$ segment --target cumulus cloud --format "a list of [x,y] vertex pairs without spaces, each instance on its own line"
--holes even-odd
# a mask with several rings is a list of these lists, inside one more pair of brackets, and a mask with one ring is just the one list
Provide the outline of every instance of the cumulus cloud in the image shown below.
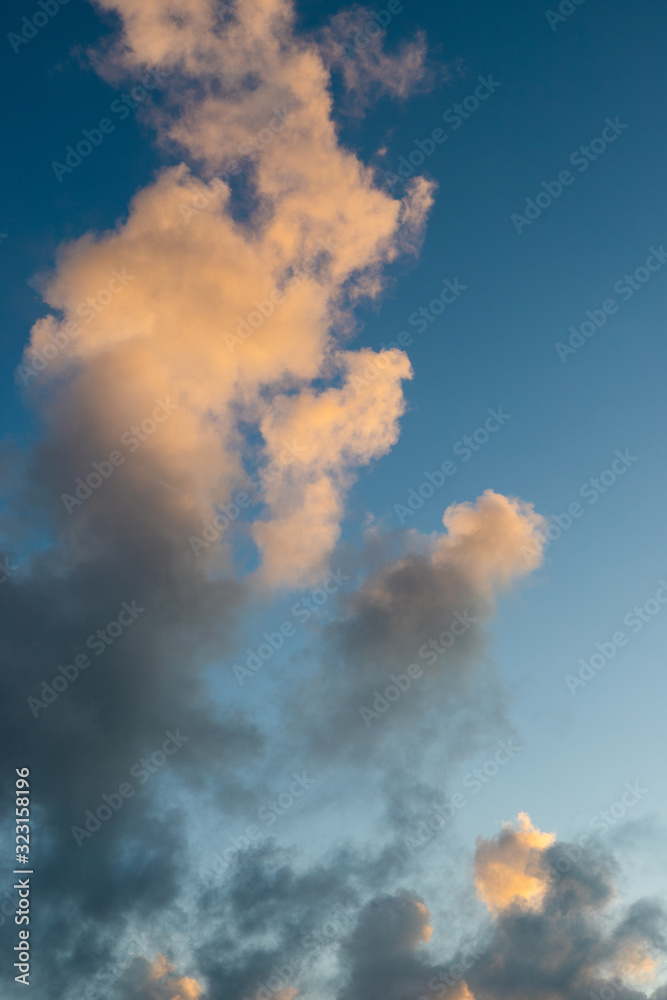
[[[517,829],[507,824],[494,840],[479,842],[475,857],[476,882],[496,864],[497,868],[484,883],[491,923],[481,924],[472,940],[459,946],[446,934],[433,934],[426,904],[414,893],[404,890],[373,898],[361,910],[354,929],[340,943],[347,978],[338,995],[339,1000],[371,1000],[392,997],[414,1000],[447,996],[452,1000],[633,1000],[662,1000],[664,987],[647,994],[644,990],[657,960],[665,951],[665,939],[661,931],[667,915],[655,901],[640,900],[624,910],[616,907],[615,880],[619,872],[612,858],[597,846],[571,864],[565,873],[557,874],[552,863],[572,846],[557,842],[554,835],[541,833],[525,814],[520,814]],[[534,867],[540,890],[526,880],[526,865]]]
[[[148,415],[156,400],[169,396],[178,407],[178,416],[144,448],[177,513],[203,522],[240,487],[249,466],[268,464],[293,440],[302,456],[271,490],[265,515],[255,531],[270,584],[305,584],[321,573],[338,536],[343,500],[354,468],[386,453],[395,441],[403,404],[401,382],[412,374],[402,352],[345,351],[341,342],[351,301],[379,294],[381,267],[417,245],[432,198],[428,182],[418,178],[402,201],[376,188],[371,171],[338,142],[326,68],[316,45],[294,36],[292,8],[284,2],[240,0],[230,21],[221,25],[211,4],[194,0],[177,11],[164,2],[145,5],[106,2],[100,5],[121,15],[124,33],[104,65],[154,65],[169,71],[169,134],[191,161],[166,170],[134,199],[127,220],[100,236],[88,234],[61,249],[56,270],[42,290],[47,304],[57,311],[36,322],[21,374],[41,407],[45,383],[56,393],[43,415],[51,420],[66,408],[68,422],[85,422],[97,436],[82,439],[82,469],[118,443],[119,434]],[[240,221],[236,195],[228,180],[207,183],[206,173],[228,166],[231,154],[253,193],[253,207]],[[192,158],[206,164],[202,178],[193,171]],[[368,365],[377,376],[355,384]],[[314,462],[313,427],[321,454]],[[56,390],[66,380],[67,403]],[[325,386],[342,374],[343,387]],[[295,548],[296,524],[304,531]]]
[[[316,749],[328,762],[362,753],[379,756],[386,766],[387,745],[399,730],[403,739],[427,745],[423,729],[435,725],[440,746],[466,753],[508,732],[501,687],[487,651],[487,629],[500,594],[540,564],[545,522],[530,505],[488,490],[474,503],[451,504],[443,516],[445,531],[427,536],[411,531],[388,536],[378,526],[369,529],[369,547],[375,566],[352,592],[342,595],[340,615],[325,630],[326,649],[321,670],[305,682],[298,704],[301,717],[310,719]],[[403,677],[404,692],[389,704],[384,692],[397,681],[391,677]]]
[[[467,980],[475,997],[487,1000],[530,997],[539,1000],[582,1000],[593,997],[609,1000],[643,1000],[647,995],[641,987],[649,982],[665,949],[664,927],[667,915],[659,902],[645,898],[625,907],[619,904],[616,883],[620,872],[614,858],[598,844],[590,845],[586,852],[537,829],[526,814],[519,814],[518,829],[507,823],[497,838],[479,841],[475,857],[476,886],[493,917],[483,953],[468,972]],[[660,997],[660,988],[651,996]]]
[[526,813],[519,813],[517,830],[510,824],[504,824],[501,834],[493,840],[479,839],[475,855],[475,880],[477,893],[492,913],[514,905],[531,908],[538,908],[548,888],[547,874],[540,863],[543,852],[554,843],[555,834],[542,832],[535,827]]
[[349,980],[339,993],[339,1000],[395,1000],[417,996],[424,981],[424,961],[420,954],[420,945],[430,940],[433,930],[429,923],[430,915],[425,903],[412,893],[403,892],[392,896],[379,897],[372,900],[361,910],[354,930],[341,946],[344,964],[350,968]]
[[158,954],[152,962],[142,958],[136,958],[123,976],[121,989],[123,1000],[201,1000],[203,989],[195,979],[177,974],[173,965],[164,955]]
[[333,549],[338,537],[346,487],[350,480],[350,470],[384,454],[398,438],[398,420],[405,407],[400,381],[413,375],[405,353],[397,350],[375,352],[364,350],[357,352],[345,352],[340,358],[345,380],[341,388],[331,388],[322,392],[306,391],[297,396],[278,398],[264,417],[261,427],[270,457],[277,458],[285,441],[298,441],[298,457],[288,466],[282,466],[280,476],[273,480],[267,491],[267,504],[277,515],[255,525],[254,535],[264,556],[265,576],[270,580],[296,584],[309,576],[313,581],[322,575],[325,558]]

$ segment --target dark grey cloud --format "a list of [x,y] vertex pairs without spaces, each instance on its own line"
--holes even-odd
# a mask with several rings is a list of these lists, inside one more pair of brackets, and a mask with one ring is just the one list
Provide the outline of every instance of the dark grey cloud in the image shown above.
[[[303,685],[296,702],[300,720],[305,720],[312,735],[313,752],[330,763],[357,760],[362,753],[367,762],[378,761],[384,769],[399,753],[404,763],[411,759],[415,765],[433,744],[435,734],[440,752],[451,763],[492,742],[494,731],[499,737],[512,731],[505,712],[505,698],[498,673],[489,655],[488,625],[493,612],[493,597],[457,559],[439,558],[430,541],[408,532],[397,538],[396,533],[386,537],[384,564],[377,565],[354,590],[342,593],[338,615],[318,638],[320,650],[324,644],[321,666]],[[373,533],[371,558],[377,564],[383,542],[381,531]]]
[[[644,956],[655,959],[663,950],[658,936],[667,916],[663,906],[652,900],[641,900],[628,907],[618,909],[616,884],[620,874],[615,858],[600,846],[590,848],[582,855],[574,845],[557,842],[543,852],[543,868],[549,882],[542,906],[535,910],[512,905],[501,912],[494,921],[492,938],[487,949],[467,974],[467,981],[476,1000],[500,1000],[504,998],[557,998],[561,1000],[590,1000],[591,993],[611,999],[613,995],[626,1000],[651,995],[634,974],[640,970]],[[557,862],[564,857],[576,857],[580,857],[562,873],[550,874],[558,871]]]
[[[446,939],[435,951],[428,932],[430,917],[424,900],[407,890],[374,898],[365,904],[352,931],[341,942],[341,967],[345,981],[338,994],[339,1000],[421,1000],[448,996],[453,1000],[488,1000],[541,998],[553,1000],[590,1000],[592,995],[603,1000],[643,1000],[648,996],[663,1000],[664,987],[654,991],[636,978],[644,956],[657,957],[665,951],[665,910],[657,901],[644,899],[618,911],[614,906],[618,867],[612,856],[600,849],[589,851],[561,877],[552,881],[540,909],[525,908],[518,904],[504,909],[490,922],[481,920],[477,936],[462,946]],[[544,853],[545,872],[571,845],[556,843]]]
[[[34,830],[32,850],[39,876],[33,936],[43,986],[60,994],[110,959],[129,921],[147,922],[173,904],[187,875],[182,860],[186,853],[187,813],[177,805],[182,790],[196,790],[202,804],[224,801],[222,822],[254,800],[254,793],[241,773],[262,756],[263,739],[256,725],[237,709],[227,710],[212,700],[202,671],[233,647],[236,620],[244,602],[244,588],[231,574],[210,580],[186,544],[190,523],[173,502],[171,492],[146,453],[118,471],[70,515],[60,497],[95,458],[109,453],[114,431],[85,422],[85,400],[73,389],[66,403],[44,413],[49,428],[24,479],[7,474],[10,487],[8,521],[20,524],[30,517],[45,527],[39,551],[15,562],[17,568],[0,588],[0,787],[6,825],[12,823],[15,767],[30,767]],[[0,931],[5,959],[14,924],[7,920]],[[72,928],[64,940],[59,930],[65,917]],[[122,784],[131,788],[131,798],[118,795]],[[71,828],[86,831],[76,839]]]

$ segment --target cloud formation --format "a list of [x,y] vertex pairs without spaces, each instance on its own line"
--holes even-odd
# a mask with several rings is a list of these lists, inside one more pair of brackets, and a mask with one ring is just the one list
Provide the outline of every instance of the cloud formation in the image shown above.
[[[383,25],[391,22],[391,15],[387,10],[377,13],[356,4],[335,14],[322,32],[322,51],[329,65],[342,74],[346,89],[353,96],[352,109],[361,111],[372,101],[385,94],[403,99],[416,90],[425,90],[434,83],[437,72],[427,64],[425,36],[419,32],[414,39],[402,43],[396,52],[389,54],[385,51],[385,31]],[[444,67],[439,69],[440,75],[444,75]]]
[[555,834],[542,832],[535,828],[526,813],[520,813],[518,818],[519,830],[515,829],[511,824],[505,824],[499,837],[493,840],[479,839],[475,855],[475,878],[477,893],[493,914],[514,905],[531,909],[539,907],[548,888],[547,876],[540,864],[543,852],[554,843]]
[[[256,804],[266,738],[257,725],[210,690],[203,672],[229,657],[253,581],[236,571],[235,529],[196,558],[188,539],[245,488],[250,475],[263,474],[262,506],[249,514],[260,560],[259,583],[273,587],[303,583],[321,574],[337,540],[344,499],[357,467],[384,454],[395,441],[404,404],[400,384],[412,374],[404,353],[350,350],[353,304],[381,291],[383,266],[418,246],[431,199],[430,185],[418,180],[402,202],[376,188],[371,171],[338,141],[327,69],[315,42],[295,36],[291,6],[242,0],[225,22],[209,3],[102,4],[120,17],[120,37],[95,63],[114,81],[142,66],[162,67],[168,90],[153,104],[154,122],[185,157],[139,192],[113,230],[85,235],[60,248],[53,273],[40,285],[49,312],[33,326],[18,380],[43,429],[32,455],[8,454],[2,468],[8,496],[2,525],[20,551],[2,591],[1,749],[3,793],[16,755],[39,776],[42,907],[35,933],[52,990],[61,994],[92,971],[110,964],[137,922],[148,924],[177,904],[188,878],[179,861],[187,852],[185,794],[197,792],[199,810],[221,810],[226,820]],[[166,731],[183,732],[187,742],[158,769],[141,764],[160,754]],[[164,993],[195,988],[166,973],[136,987]],[[115,631],[123,602],[142,609],[133,628]],[[62,950],[57,929],[65,911],[74,929]],[[107,818],[122,784],[134,792]]]
[[[19,378],[44,430],[32,454],[2,464],[10,499],[2,523],[23,545],[19,567],[1,587],[0,747],[3,760],[24,762],[39,777],[34,801],[39,819],[41,911],[34,938],[45,970],[42,994],[79,997],[101,968],[110,973],[95,989],[100,1000],[262,1000],[291,1000],[313,981],[342,1000],[420,1000],[451,968],[434,949],[427,901],[398,883],[410,875],[394,844],[418,805],[440,791],[411,773],[433,745],[446,766],[488,742],[505,719],[502,686],[488,654],[487,630],[500,595],[541,563],[545,524],[529,503],[488,490],[476,502],[451,504],[433,536],[369,529],[355,580],[315,640],[309,668],[277,684],[277,702],[290,704],[276,734],[255,705],[238,709],[221,676],[236,649],[240,621],[268,591],[316,584],[339,546],[347,493],[360,468],[386,454],[397,440],[411,366],[404,352],[352,348],[355,305],[381,295],[388,264],[418,249],[433,196],[432,184],[416,177],[399,200],[377,187],[373,172],[340,141],[330,85],[346,14],[317,37],[298,35],[293,7],[282,0],[240,0],[223,14],[208,0],[101,0],[97,7],[118,17],[119,33],[94,62],[110,81],[158,67],[168,85],[148,115],[181,162],[164,170],[136,196],[115,228],[64,244],[42,290],[49,312],[33,326]],[[554,886],[540,867],[555,845],[525,820],[478,849],[478,889],[493,913],[492,944],[450,987],[454,1000],[493,1000],[508,995],[580,1000],[578,989],[611,968],[648,976],[652,959],[645,937],[661,918],[657,908],[636,907],[605,937],[594,918],[613,894],[604,862],[590,862]],[[239,852],[221,886],[193,886],[192,817],[227,836],[230,822],[256,808],[269,773],[302,755],[371,782],[386,821],[382,844],[338,844],[308,860],[269,841]],[[374,42],[342,75],[351,92],[404,97],[428,75],[420,38],[389,56]],[[194,553],[189,540],[234,503],[239,512],[214,545]],[[127,602],[142,609],[135,624],[118,633],[116,625]],[[255,543],[249,572],[239,570],[239,549],[249,537]],[[258,508],[241,500],[251,480],[262,481]],[[183,735],[173,756],[161,752],[166,730]],[[0,772],[3,801],[11,799],[11,764]],[[525,941],[535,939],[544,945],[525,958]],[[457,942],[447,942],[442,954],[460,957]],[[568,920],[586,934],[567,939]]]
[[[479,841],[475,857],[476,887],[493,915],[491,936],[485,952],[467,974],[468,983],[477,1000],[535,997],[539,1000],[578,1000],[592,997],[625,1000],[642,1000],[645,996],[660,997],[661,989],[648,994],[643,991],[654,977],[658,961],[665,952],[664,928],[667,916],[662,905],[646,898],[625,907],[619,905],[615,882],[620,871],[612,856],[597,844],[584,854],[573,845],[556,841],[554,835],[540,832],[525,814],[519,814],[517,829],[507,823],[496,838]],[[566,856],[571,860],[566,871],[559,870],[558,861]]]
[[165,956],[158,954],[152,963],[143,958],[137,958],[122,977],[122,988],[124,992],[124,1000],[201,1000],[203,989],[194,979],[176,974],[174,966]]
[[[540,565],[545,521],[526,503],[488,490],[474,503],[452,504],[443,515],[444,532],[426,536],[410,531],[387,536],[381,528],[371,527],[366,540],[375,565],[354,591],[341,596],[341,614],[325,630],[326,646],[321,670],[305,683],[298,702],[300,717],[309,719],[317,750],[328,762],[363,753],[369,759],[378,754],[386,766],[387,743],[392,741],[397,727],[407,740],[424,743],[422,728],[434,724],[437,715],[440,745],[466,753],[492,742],[491,734],[506,735],[509,725],[504,717],[503,696],[493,664],[486,654],[488,625],[494,613],[498,595]],[[402,690],[398,698],[384,692],[398,683]]]
[[657,961],[665,952],[665,910],[652,900],[641,900],[624,909],[616,906],[615,880],[619,872],[612,858],[598,847],[588,852],[560,878],[552,878],[554,860],[572,847],[537,829],[525,812],[518,817],[518,829],[506,823],[497,838],[479,841],[475,857],[476,882],[490,910],[491,924],[480,924],[474,939],[458,946],[430,926],[430,915],[421,898],[406,890],[372,899],[361,911],[354,930],[340,944],[348,977],[338,1000],[371,1000],[394,996],[410,1000],[433,1000],[446,996],[453,1000],[616,1000],[663,1000],[664,986],[645,993],[654,984]]
[[[83,452],[80,474],[115,447],[124,431],[146,417],[156,400],[169,396],[179,410],[167,433],[156,434],[144,448],[178,515],[205,522],[217,504],[228,504],[250,469],[271,464],[289,443],[300,457],[273,485],[254,533],[263,560],[263,578],[272,585],[309,583],[321,575],[338,536],[345,492],[357,467],[386,453],[395,441],[404,404],[400,385],[412,372],[403,352],[350,351],[344,348],[350,303],[380,294],[382,266],[417,247],[432,198],[429,183],[418,178],[403,200],[394,199],[374,185],[372,172],[339,143],[333,118],[328,73],[316,46],[293,35],[293,11],[287,3],[240,0],[229,20],[219,21],[211,4],[192,0],[187,5],[102,3],[122,17],[123,34],[102,65],[129,71],[148,64],[168,71],[167,124],[163,130],[190,159],[204,164],[199,177],[187,163],[168,169],[135,197],[126,220],[100,236],[88,234],[61,249],[55,272],[42,288],[45,300],[55,311],[35,324],[22,373],[40,406],[45,382],[56,395],[44,417],[51,421],[66,407],[68,422],[84,421],[98,433]],[[116,273],[125,277],[122,290],[82,323],[82,304],[99,297]],[[251,195],[250,204],[228,180],[211,181],[211,173],[229,167],[231,158]],[[66,380],[67,404],[57,393]],[[370,366],[372,378],[359,377]]]

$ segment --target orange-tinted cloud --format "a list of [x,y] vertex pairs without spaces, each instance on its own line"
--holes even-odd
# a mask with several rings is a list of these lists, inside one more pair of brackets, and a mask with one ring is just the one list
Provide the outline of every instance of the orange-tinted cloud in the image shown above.
[[276,396],[266,410],[261,426],[269,458],[277,461],[286,441],[297,441],[298,455],[289,465],[281,465],[281,475],[272,481],[267,492],[267,503],[273,516],[255,525],[254,534],[264,558],[264,574],[271,583],[294,583],[321,575],[328,555],[338,538],[345,492],[350,480],[350,470],[386,453],[398,438],[398,422],[405,405],[400,381],[413,376],[406,354],[398,350],[374,351],[342,352],[339,357],[344,376],[343,386],[319,392],[305,390],[297,396]]
[[[272,1000],[292,1000],[299,995],[299,991],[294,986],[270,991]],[[265,1000],[264,995],[266,991],[260,989],[257,993],[253,995],[252,1000]]]
[[144,958],[135,959],[123,975],[123,984],[129,992],[134,1000],[200,1000],[203,994],[203,989],[199,983],[192,978],[178,975],[172,963],[163,954],[157,954],[152,963]]
[[654,957],[650,955],[645,943],[641,941],[629,942],[621,947],[606,971],[611,975],[617,976],[624,980],[635,981],[641,983],[649,983],[655,981],[658,970],[658,963]]
[[518,499],[487,490],[476,502],[454,504],[446,510],[442,520],[448,532],[438,543],[438,558],[465,567],[467,573],[471,575],[481,592],[490,592],[496,588],[504,589],[516,578],[532,571],[540,565],[543,553],[545,520],[531,505]]
[[[327,61],[342,74],[346,88],[354,95],[356,108],[360,110],[374,97],[384,93],[403,98],[419,87],[429,87],[435,74],[426,69],[426,45],[424,35],[419,32],[414,39],[403,42],[398,52],[387,55],[383,48],[385,31],[380,29],[370,10],[357,6],[337,12],[323,31],[323,52]],[[385,10],[384,17],[392,16]]]
[[518,830],[511,824],[504,824],[501,833],[493,839],[478,839],[474,862],[476,892],[493,914],[515,905],[531,909],[539,907],[548,888],[547,873],[540,868],[540,858],[543,852],[555,842],[555,834],[542,832],[533,825],[528,815],[522,812],[518,817]]
[[[273,585],[308,583],[320,574],[337,539],[345,495],[357,467],[386,453],[396,440],[404,406],[401,382],[412,374],[403,352],[350,351],[343,343],[350,325],[349,304],[381,292],[383,265],[417,246],[432,199],[431,184],[417,178],[400,201],[375,186],[373,172],[337,140],[327,68],[314,42],[298,41],[292,31],[292,7],[278,0],[239,0],[234,17],[223,25],[206,0],[181,3],[104,0],[100,5],[121,15],[124,35],[108,67],[153,65],[169,71],[170,134],[188,157],[205,161],[208,175],[231,164],[245,171],[257,205],[250,220],[236,221],[229,183],[199,179],[185,163],[166,170],[133,200],[127,220],[103,235],[87,235],[61,249],[56,270],[42,292],[53,313],[35,323],[24,362],[33,369],[24,379],[35,394],[48,381],[55,390],[66,376],[68,407],[82,411],[67,418],[95,431],[97,454],[168,394],[180,410],[146,445],[154,477],[166,485],[175,514],[203,522],[242,486],[247,470],[271,463],[292,439],[306,451],[271,487],[266,513],[254,532],[264,560],[263,577]],[[330,385],[342,374],[342,387]]]

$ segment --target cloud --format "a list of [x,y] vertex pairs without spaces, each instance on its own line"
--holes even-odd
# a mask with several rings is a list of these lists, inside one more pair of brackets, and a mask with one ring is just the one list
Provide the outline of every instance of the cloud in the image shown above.
[[[305,682],[297,702],[302,721],[308,721],[316,753],[329,763],[362,754],[367,761],[377,755],[386,767],[388,746],[400,732],[402,739],[427,747],[426,730],[438,731],[438,742],[456,757],[490,743],[495,729],[501,737],[512,728],[504,716],[502,688],[487,654],[487,626],[494,613],[497,596],[540,564],[545,523],[530,505],[488,490],[474,503],[452,504],[443,515],[445,531],[427,536],[412,531],[388,535],[379,527],[370,527],[367,540],[374,567],[363,576],[355,590],[342,594],[340,615],[325,628],[322,668]],[[393,683],[391,675],[405,677],[401,696],[388,705],[384,692]]]
[[[387,883],[388,869],[375,869],[360,852],[342,853],[305,872],[284,853],[267,848],[245,852],[233,874],[229,894],[234,908],[222,915],[221,899],[204,909],[212,939],[201,953],[216,963],[207,967],[212,1000],[253,994],[248,984],[253,983],[258,997],[297,984],[319,981],[312,975],[321,957],[329,970],[325,992],[338,982],[337,1000],[440,1000],[530,1000],[613,1000],[664,1000],[664,987],[648,995],[640,982],[648,967],[667,951],[663,931],[667,916],[658,902],[642,899],[625,908],[618,905],[616,886],[620,870],[611,855],[594,845],[557,878],[555,860],[574,847],[540,831],[521,813],[517,829],[507,825],[495,840],[479,842],[502,854],[504,867],[521,872],[520,854],[534,866],[541,885],[540,894],[505,895],[501,905],[491,907],[488,918],[462,934],[456,912],[434,921],[423,896],[398,884],[390,891],[372,891],[372,877]],[[355,884],[362,887],[365,899],[353,918],[332,921],[326,934],[318,935],[323,912],[331,914],[333,901]],[[228,936],[223,939],[234,958],[221,959],[216,948],[223,927],[235,927],[238,919],[243,942],[234,947]],[[438,897],[444,887],[437,868],[429,873],[429,892]],[[447,895],[468,876],[464,871],[447,876]],[[275,941],[273,950],[249,947],[250,942]],[[349,915],[356,897],[339,897]]]
[[438,74],[427,62],[425,36],[419,31],[413,40],[403,42],[396,52],[387,53],[384,46],[386,33],[380,22],[392,16],[386,11],[375,17],[370,9],[355,5],[335,14],[321,33],[323,54],[329,65],[341,73],[344,85],[354,98],[352,106],[357,111],[363,110],[369,103],[382,95],[403,98],[414,92],[431,89],[437,75],[445,76],[445,68],[440,66]]
[[[667,915],[661,905],[647,898],[619,908],[615,882],[620,871],[612,856],[595,844],[584,853],[573,845],[556,841],[555,835],[542,833],[524,812],[518,816],[518,829],[507,823],[495,839],[478,841],[474,864],[477,890],[492,915],[493,922],[485,950],[468,973],[467,980],[475,997],[490,1000],[531,997],[537,1000],[583,1000],[592,996],[620,1000],[642,1000],[646,995],[639,986],[650,981],[657,967],[657,960],[665,951],[663,929]],[[566,855],[571,861],[564,873],[556,863]]]
[[[473,939],[459,946],[436,924],[433,935],[427,907],[417,894],[404,890],[373,898],[360,911],[356,926],[340,944],[346,978],[337,1000],[385,1000],[394,997],[406,1000],[435,999],[446,996],[453,1000],[587,1000],[646,1000],[640,981],[654,972],[656,959],[665,952],[664,937],[659,933],[667,915],[655,901],[641,900],[620,911],[614,907],[617,870],[612,858],[597,848],[586,852],[561,879],[550,875],[554,857],[572,846],[556,842],[553,834],[542,834],[524,813],[519,815],[518,830],[508,825],[493,841],[479,841],[475,859],[476,879],[479,890],[480,867],[487,875],[494,862],[509,875],[522,877],[517,891],[510,892],[498,870],[485,880],[485,892],[489,895],[491,923],[479,926]],[[540,891],[526,881],[525,864],[534,866]],[[664,987],[650,994],[654,1000],[662,1000]]]
[[633,942],[623,946],[610,965],[609,972],[627,979],[643,983],[650,983],[655,981],[658,968],[658,963],[655,957],[649,954],[646,944],[642,942]]
[[355,928],[341,946],[343,965],[349,969],[349,980],[338,993],[338,1000],[395,1000],[417,997],[424,985],[425,967],[424,960],[420,955],[420,945],[429,941],[433,930],[429,923],[430,915],[426,905],[414,894],[404,891],[392,896],[377,897],[365,905],[360,912]]
[[519,829],[505,823],[499,836],[492,840],[479,839],[475,855],[475,881],[477,892],[490,911],[496,913],[514,905],[522,907],[535,908],[539,906],[548,888],[548,880],[545,872],[539,863],[546,849],[554,843],[555,834],[542,832],[534,827],[527,813],[520,813],[518,819]]
[[144,958],[136,958],[123,975],[121,989],[123,1000],[198,1000],[202,997],[203,989],[194,979],[176,974],[174,966],[164,955],[158,954],[152,963]]
[[[356,581],[316,643],[309,674],[289,674],[277,697],[293,705],[273,732],[255,704],[245,712],[234,706],[219,669],[232,661],[243,616],[250,618],[265,590],[316,582],[339,546],[347,493],[361,467],[386,455],[397,439],[410,363],[401,351],[353,350],[354,307],[382,293],[388,264],[418,249],[433,197],[432,185],[416,178],[398,200],[376,186],[373,172],[339,140],[329,69],[337,60],[333,27],[325,42],[295,32],[294,9],[283,0],[240,0],[222,19],[207,0],[103,0],[97,7],[118,17],[119,33],[95,64],[111,80],[154,67],[167,79],[165,92],[146,113],[178,159],[137,194],[116,227],[64,244],[42,289],[49,312],[33,326],[20,377],[43,432],[30,457],[2,459],[9,500],[2,524],[21,544],[17,568],[2,585],[0,707],[3,802],[11,800],[11,770],[18,759],[33,770],[39,830],[40,910],[34,936],[48,995],[80,995],[103,967],[109,975],[97,993],[106,1000],[264,1000],[265,981],[280,1000],[292,1000],[303,979],[333,976],[342,1000],[416,1000],[447,967],[430,955],[432,921],[422,896],[396,885],[408,868],[387,843],[337,846],[315,860],[268,843],[240,853],[223,886],[200,891],[191,881],[202,860],[189,850],[193,822],[225,833],[231,820],[256,808],[267,773],[307,752],[373,782],[372,794],[386,810],[388,841],[433,789],[409,775],[403,755],[416,764],[432,745],[447,764],[484,743],[505,719],[502,687],[487,654],[487,632],[499,595],[540,564],[544,523],[529,504],[491,491],[445,511],[442,533],[388,535],[372,527]],[[586,983],[616,959],[643,975],[646,930],[659,920],[652,910],[634,910],[611,939],[597,936],[590,913],[612,892],[604,863],[571,873],[555,887],[539,874],[541,908],[496,906],[493,951],[453,987],[455,1000],[489,1000],[534,981],[548,1000],[551,963],[562,954]],[[424,47],[419,39],[390,58],[374,42],[346,78],[351,90],[404,96],[424,75]],[[255,477],[261,502],[196,557],[189,541]],[[531,827],[488,847],[518,882]],[[414,662],[422,672],[366,726],[362,711]],[[122,634],[112,627],[124,602],[138,602],[142,617]],[[525,941],[541,935],[550,949],[525,972]],[[173,757],[160,752],[166,730],[182,731],[188,739]],[[566,936],[567,917],[586,932],[584,957]],[[246,539],[254,539],[253,571],[238,571]],[[548,844],[532,844],[537,866],[548,857]],[[116,807],[119,787],[129,781],[134,794]],[[359,910],[354,929],[334,909]],[[87,825],[91,836],[78,843],[71,829]],[[526,931],[519,918],[544,922]]]
[[[153,106],[153,121],[184,157],[136,194],[125,216],[108,232],[86,234],[60,248],[53,272],[40,287],[49,312],[33,326],[18,379],[42,432],[30,455],[4,455],[2,473],[7,495],[2,527],[19,551],[1,591],[2,659],[0,721],[4,792],[17,756],[39,776],[41,915],[34,931],[51,991],[64,995],[105,964],[114,965],[137,925],[154,935],[180,911],[190,874],[181,865],[188,839],[186,796],[197,794],[198,812],[229,818],[256,806],[267,735],[242,712],[227,704],[219,682],[221,664],[232,655],[254,581],[238,571],[239,548],[254,530],[263,562],[256,577],[262,586],[298,585],[322,572],[337,541],[345,496],[359,466],[383,455],[395,442],[404,405],[400,384],[412,374],[404,353],[351,350],[352,308],[363,297],[380,295],[386,265],[417,248],[432,199],[430,185],[419,180],[401,201],[376,188],[371,170],[339,143],[326,65],[315,41],[294,35],[290,5],[241,0],[228,24],[218,18],[213,4],[154,2],[99,5],[120,18],[118,41],[95,62],[114,81],[150,64],[169,82]],[[265,502],[196,559],[188,539],[275,461],[279,467],[257,494]],[[132,774],[178,727],[190,740],[144,783]],[[136,602],[143,610],[134,627],[114,636],[122,602]],[[127,781],[135,793],[101,823],[98,813]],[[169,974],[138,989],[194,989]],[[286,553],[275,524],[294,537],[296,520],[305,543]],[[57,929],[65,912],[74,929],[61,949]],[[80,843],[71,832],[87,824],[94,830]]]
[[298,442],[298,456],[269,486],[266,499],[273,517],[254,526],[254,535],[264,556],[265,576],[269,581],[296,584],[305,579],[314,582],[323,575],[326,558],[333,549],[339,536],[339,523],[343,512],[345,488],[350,483],[350,470],[386,453],[398,437],[398,420],[405,407],[400,380],[412,377],[412,370],[405,354],[397,350],[375,352],[364,350],[357,352],[346,352],[339,357],[344,373],[344,385],[319,392],[310,391],[276,400],[264,417],[261,427],[270,458],[277,458],[286,440]]
[[[292,438],[308,453],[273,486],[264,515],[253,532],[265,561],[263,578],[273,585],[308,583],[321,574],[338,536],[344,498],[356,467],[385,454],[395,442],[404,405],[400,383],[412,374],[403,352],[352,351],[342,347],[352,302],[380,294],[382,266],[417,247],[432,200],[430,184],[418,178],[401,201],[376,188],[371,170],[339,142],[333,118],[328,73],[316,45],[293,35],[291,7],[283,3],[240,0],[229,23],[216,20],[212,5],[193,0],[187,5],[102,3],[121,16],[124,32],[103,66],[156,66],[169,71],[167,132],[190,161],[164,171],[133,199],[127,219],[103,235],[88,234],[61,249],[54,274],[44,283],[43,296],[54,311],[34,325],[22,375],[45,419],[91,429],[76,432],[81,451],[80,475],[116,447],[124,432],[150,415],[156,399],[171,398],[179,413],[142,449],[177,513],[203,523],[241,487],[248,470],[270,464]],[[210,183],[210,172],[231,164],[253,193],[250,208],[230,179]],[[316,424],[321,457],[314,463],[312,426]],[[202,178],[195,174],[192,160],[204,162]],[[120,282],[117,293],[108,292],[109,282]],[[73,488],[63,475],[61,493]],[[295,549],[297,522],[303,532]]]
[[202,891],[196,903],[198,917],[197,958],[212,999],[224,998],[267,1000],[267,994],[297,989],[307,995],[321,959],[331,955],[357,913],[360,887],[368,884],[369,872],[360,853],[346,849],[333,850],[310,865],[304,863],[295,850],[278,847],[275,842],[269,841],[239,853],[230,871],[223,891],[217,886]]

